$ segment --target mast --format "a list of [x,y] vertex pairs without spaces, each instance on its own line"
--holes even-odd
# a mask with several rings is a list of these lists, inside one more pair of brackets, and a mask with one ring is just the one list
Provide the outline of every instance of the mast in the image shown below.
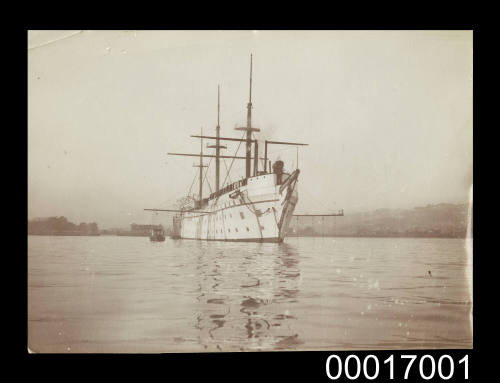
[[[199,174],[199,191],[200,209],[201,207],[203,179],[203,139],[200,139],[200,155]],[[201,128],[201,135],[203,135],[202,130]]]
[[[216,154],[215,156],[216,160],[216,179],[215,183],[216,187],[216,192],[218,192],[220,188],[220,160],[221,156],[220,153],[220,149],[226,149],[227,147],[223,145],[220,145],[220,87],[218,84],[218,96],[217,115],[216,138],[215,136],[216,141],[216,145],[207,145],[207,148],[216,148]],[[212,138],[209,136],[204,136],[202,135],[198,138]],[[195,137],[197,136],[192,136]]]
[[249,96],[249,101],[247,105],[247,119],[246,142],[246,178],[250,178],[251,164],[250,160],[251,156],[251,115],[252,103],[251,99],[252,93],[252,55],[251,53],[250,70]]
[[220,152],[220,138],[219,140],[220,134],[220,119],[219,121],[220,115],[220,87],[218,84],[218,98],[217,113],[216,140],[216,192],[220,191],[219,190],[220,167],[220,158],[219,160]]
[[249,101],[247,105],[247,120],[246,143],[246,178],[250,177],[250,169],[251,163],[250,165],[251,151],[251,120],[252,98],[252,55],[251,53],[250,71],[249,94]]
[[252,128],[251,124],[252,94],[252,56],[251,54],[250,69],[250,80],[249,101],[247,104],[247,127],[234,128],[237,130],[242,130],[246,131],[246,178],[251,177],[251,142],[252,144],[251,133],[254,131],[260,131],[260,129]]
[[[203,155],[203,139],[200,139],[200,153],[199,155],[200,161],[199,165],[193,165],[193,167],[199,167],[199,207],[201,208],[202,201],[203,183],[203,168],[209,166],[203,164],[203,157],[205,157],[205,155]],[[203,135],[203,130],[201,127],[201,135]]]

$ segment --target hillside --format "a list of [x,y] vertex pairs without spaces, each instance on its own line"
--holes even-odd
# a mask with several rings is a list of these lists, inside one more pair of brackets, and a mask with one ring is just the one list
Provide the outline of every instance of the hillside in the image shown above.
[[349,214],[347,211],[343,217],[305,217],[293,218],[289,235],[310,236],[348,236],[371,237],[438,237],[461,238],[465,237],[467,229],[468,204],[449,204],[443,203],[434,205],[429,205],[412,209],[381,209],[370,212]]

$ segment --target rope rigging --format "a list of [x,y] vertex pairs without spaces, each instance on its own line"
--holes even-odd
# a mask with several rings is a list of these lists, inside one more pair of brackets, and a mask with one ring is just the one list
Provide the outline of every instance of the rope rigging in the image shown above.
[[[227,172],[226,176],[222,184],[224,186],[225,183],[229,175],[229,173],[232,167],[235,160],[235,158],[233,158],[229,168]],[[237,148],[235,153],[234,156],[237,154],[241,145],[241,143],[244,141],[240,141]],[[242,140],[245,135],[245,133],[244,133],[241,138]]]
[[191,191],[195,181],[197,179],[197,175],[195,173],[195,175],[192,182],[188,192],[187,195],[187,197],[190,197]]
[[213,158],[210,158],[210,160],[207,167],[203,181],[204,183],[206,179],[206,181],[209,187],[210,191],[210,193],[212,193],[212,189],[210,184],[207,178],[208,171]]
[[[228,183],[232,183],[232,182],[231,178],[229,174],[229,170],[226,163],[225,159],[223,157],[223,161],[227,172],[228,178],[229,176],[229,180],[230,182]],[[222,186],[224,186],[223,184]]]

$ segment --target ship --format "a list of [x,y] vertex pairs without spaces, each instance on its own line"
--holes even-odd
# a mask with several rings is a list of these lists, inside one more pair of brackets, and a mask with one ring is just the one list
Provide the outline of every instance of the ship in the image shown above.
[[[249,100],[247,104],[246,126],[234,128],[243,132],[241,138],[233,137],[224,137],[220,135],[220,87],[218,87],[217,104],[217,123],[214,136],[203,135],[203,131],[198,135],[190,136],[200,140],[200,153],[168,153],[169,155],[199,157],[199,164],[192,165],[199,168],[199,189],[197,197],[184,198],[182,204],[176,209],[143,209],[153,211],[163,211],[175,213],[171,233],[171,238],[214,241],[281,242],[286,238],[291,220],[298,201],[298,184],[300,172],[298,168],[298,156],[296,167],[287,171],[285,164],[282,160],[270,161],[268,151],[270,145],[281,145],[304,146],[308,144],[303,143],[269,140],[264,140],[264,155],[259,158],[259,141],[255,135],[261,130],[252,126],[252,74],[253,58],[250,54],[250,63]],[[228,184],[220,184],[221,166],[221,159],[241,160],[245,160],[245,175],[236,181]],[[204,176],[208,170],[204,171],[209,165],[203,162],[205,158],[215,159],[215,190],[205,197],[203,193]],[[220,152],[228,147],[220,143],[226,141],[244,144],[245,156],[236,156],[238,149],[234,155],[224,155]],[[214,154],[203,154],[203,139],[212,141],[206,148],[214,149]],[[231,170],[231,165],[227,171]]]

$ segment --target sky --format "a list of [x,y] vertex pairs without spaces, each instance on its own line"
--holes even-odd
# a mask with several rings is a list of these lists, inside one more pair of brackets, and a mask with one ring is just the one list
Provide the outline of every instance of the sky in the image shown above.
[[[199,132],[214,136],[217,119],[217,85],[221,90],[221,136],[241,137],[234,127],[246,125],[246,105],[248,101],[250,54],[253,54],[252,125],[262,130],[257,138],[309,143],[298,151],[300,171],[298,213],[328,213],[341,208],[346,214],[383,208],[410,208],[439,203],[466,203],[472,186],[472,118],[473,54],[472,31],[28,31],[28,217],[66,216],[72,222],[97,222],[100,228],[124,227],[132,223],[157,223],[144,208],[175,208],[175,201],[186,195],[197,173],[196,158],[167,156],[167,152],[199,153],[200,141],[189,136]],[[288,170],[297,168],[296,147],[270,146],[270,160],[283,159]],[[232,181],[244,175],[244,161],[237,160],[231,169]],[[206,190],[214,189],[214,163],[209,166]],[[225,155],[234,155],[238,144],[229,143]],[[199,190],[195,180],[191,193]],[[245,155],[241,146],[238,155]]]

